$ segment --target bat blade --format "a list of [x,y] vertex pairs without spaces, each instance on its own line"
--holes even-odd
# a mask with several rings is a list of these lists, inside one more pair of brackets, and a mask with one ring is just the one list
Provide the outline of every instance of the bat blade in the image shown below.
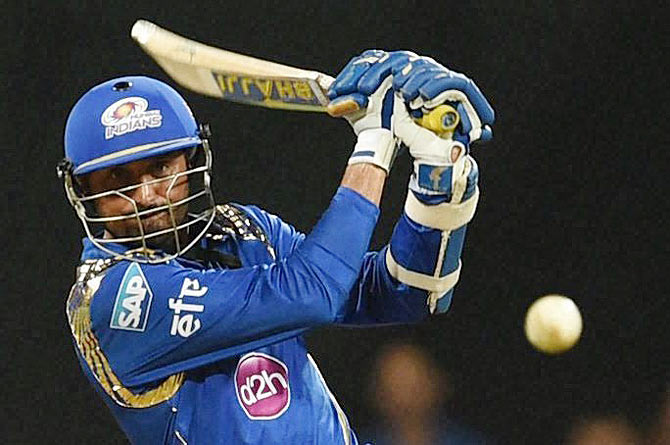
[[131,31],[131,35],[144,51],[148,53],[170,77],[183,86],[196,92],[212,97],[266,107],[304,111],[325,112],[328,101],[325,92],[334,80],[331,76],[314,71],[301,69],[258,59],[206,45],[173,33],[145,20],[137,20]]
[[[329,104],[326,92],[334,80],[331,76],[315,71],[302,69],[263,60],[206,45],[176,34],[145,20],[138,20],[131,29],[131,36],[164,70],[173,79],[184,87],[199,93],[221,99],[265,107],[303,111],[326,112],[332,116],[339,117],[359,110],[359,105],[352,99]],[[450,137],[453,130],[443,124],[445,116],[452,111],[438,107],[425,115],[419,124],[444,137]],[[435,126],[427,126],[428,121]]]

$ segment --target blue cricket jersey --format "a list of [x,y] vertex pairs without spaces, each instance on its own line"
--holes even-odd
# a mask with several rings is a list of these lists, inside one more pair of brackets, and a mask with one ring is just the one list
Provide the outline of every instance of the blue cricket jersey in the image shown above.
[[[81,366],[133,444],[357,444],[346,418],[306,349],[302,334],[310,328],[331,323],[366,324],[418,321],[428,316],[427,292],[401,283],[389,275],[386,263],[388,245],[379,252],[367,252],[379,211],[376,206],[348,188],[340,188],[317,225],[307,237],[281,220],[253,206],[219,206],[216,222],[194,251],[163,264],[145,264],[112,257],[85,239],[81,265],[67,304],[67,314]],[[441,243],[434,230],[418,225],[402,215],[390,243],[403,267],[420,271],[424,264],[435,264]]]

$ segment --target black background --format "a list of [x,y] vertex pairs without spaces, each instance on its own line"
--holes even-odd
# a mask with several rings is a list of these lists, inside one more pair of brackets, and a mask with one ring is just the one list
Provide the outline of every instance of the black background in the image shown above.
[[[8,443],[123,443],[123,436],[81,373],[72,350],[63,307],[78,256],[82,231],[66,200],[53,168],[62,155],[62,134],[67,113],[78,97],[94,84],[122,74],[143,74],[170,80],[128,37],[135,19],[143,17],[191,38],[258,57],[335,74],[352,56],[366,48],[407,49],[430,56],[474,78],[498,112],[493,142],[474,150],[480,164],[482,197],[466,242],[463,271],[450,314],[419,326],[373,329],[321,329],[310,335],[311,351],[356,428],[372,423],[367,384],[374,353],[388,339],[409,337],[422,342],[453,376],[457,388],[452,413],[504,443],[558,443],[573,418],[603,411],[623,412],[643,427],[649,422],[668,380],[669,362],[667,272],[667,83],[662,65],[668,45],[667,24],[661,20],[663,2],[513,2],[516,6],[502,6],[505,2],[234,2],[158,1],[22,3],[21,7],[3,1],[2,88],[3,221],[6,251],[2,263],[3,417],[11,421],[3,439]],[[316,222],[336,188],[355,138],[345,122],[317,114],[284,112],[215,101],[180,89],[201,121],[212,123],[215,155],[215,190],[219,200],[258,204],[306,231]],[[557,292],[573,297],[584,314],[584,334],[577,348],[564,355],[550,358],[534,351],[523,338],[523,313],[534,297]],[[373,245],[377,249],[387,239],[403,204],[410,162],[402,157],[392,172]]]

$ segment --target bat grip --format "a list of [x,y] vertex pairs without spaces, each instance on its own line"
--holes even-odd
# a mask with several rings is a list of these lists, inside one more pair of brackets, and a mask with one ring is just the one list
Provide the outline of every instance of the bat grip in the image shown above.
[[[414,121],[421,126],[437,134],[443,138],[450,138],[460,121],[460,117],[455,108],[449,105],[443,104],[433,109]],[[340,117],[359,110],[358,104],[353,100],[346,100],[329,104],[326,108],[327,113],[334,117]]]
[[460,116],[454,107],[446,104],[442,104],[431,110],[429,113],[425,114],[420,118],[414,119],[418,124],[423,127],[434,132],[443,138],[450,138],[453,133],[460,122]]
[[341,117],[347,114],[352,113],[359,110],[360,108],[357,102],[352,99],[347,100],[337,101],[333,103],[329,103],[326,107],[326,110],[329,115],[333,117]]

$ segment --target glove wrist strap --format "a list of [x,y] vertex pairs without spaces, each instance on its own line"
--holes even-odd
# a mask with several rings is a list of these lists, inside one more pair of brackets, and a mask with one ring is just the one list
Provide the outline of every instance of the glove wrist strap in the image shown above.
[[457,203],[449,203],[447,202],[435,205],[428,205],[416,198],[412,191],[408,191],[407,198],[405,204],[404,211],[410,219],[424,226],[436,229],[451,231],[459,228],[470,222],[475,213],[479,197],[479,189],[477,188],[472,196],[463,202]]
[[388,173],[395,157],[396,145],[396,141],[391,131],[383,128],[377,128],[364,130],[359,133],[357,142],[351,155],[348,162],[349,165],[360,163],[371,163],[382,168]]

